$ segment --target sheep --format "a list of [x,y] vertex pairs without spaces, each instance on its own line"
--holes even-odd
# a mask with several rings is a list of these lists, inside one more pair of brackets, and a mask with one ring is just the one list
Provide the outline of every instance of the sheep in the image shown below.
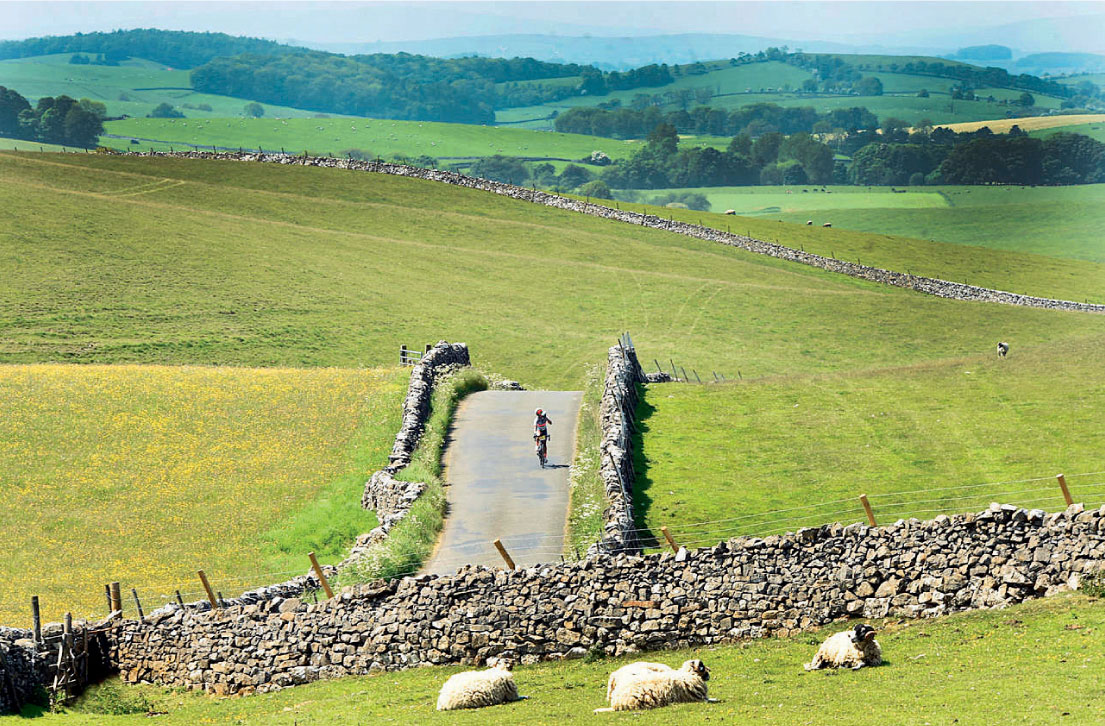
[[736,213],[734,209],[729,209],[725,210],[724,215],[735,215]]
[[806,225],[807,226],[811,226],[813,225],[813,221],[811,220],[807,220]]
[[833,225],[829,222],[826,222],[821,225],[825,228],[829,228]]
[[471,671],[455,674],[446,681],[440,692],[436,707],[438,711],[455,710],[469,708],[477,708],[527,699],[518,694],[512,673],[513,661],[503,658],[489,658],[487,662],[488,668],[482,671]]
[[874,628],[866,624],[858,624],[853,629],[832,635],[821,645],[812,661],[804,666],[807,671],[822,668],[832,668],[849,667],[854,670],[867,666],[877,666],[882,664],[882,649],[874,638],[875,632]]
[[594,713],[657,708],[677,703],[700,702],[709,702],[706,683],[710,676],[709,670],[700,659],[687,660],[678,671],[662,664],[641,662],[630,664],[612,673],[608,681],[607,697],[610,707],[596,709]]
[[1008,354],[1009,349],[1009,345],[1004,342],[997,342],[997,353],[998,357],[1003,358]]

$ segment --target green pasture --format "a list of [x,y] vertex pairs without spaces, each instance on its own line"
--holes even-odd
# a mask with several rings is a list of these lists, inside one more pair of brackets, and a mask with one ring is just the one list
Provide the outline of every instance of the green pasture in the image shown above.
[[[629,156],[635,147],[629,142],[575,134],[559,134],[507,127],[491,127],[446,123],[345,118],[337,119],[271,119],[222,118],[216,119],[130,119],[105,123],[106,133],[126,138],[120,139],[104,138],[101,143],[123,149],[131,148],[164,150],[185,148],[186,144],[208,147],[282,149],[299,154],[306,150],[315,155],[340,155],[343,150],[356,149],[386,157],[398,154],[413,156],[428,155],[448,164],[448,158],[500,155],[576,159],[589,158],[592,151],[601,150],[613,158]],[[127,137],[140,139],[138,146],[127,143]]]
[[1060,83],[1071,85],[1076,85],[1085,81],[1100,85],[1105,84],[1105,73],[1098,73],[1096,74],[1083,74],[1061,78],[1053,79]]
[[[1105,240],[1099,232],[1105,224],[1105,184],[1056,187],[974,186],[897,187],[897,194],[887,187],[827,186],[824,193],[819,186],[761,187],[723,187],[674,190],[703,193],[711,203],[711,214],[682,213],[682,218],[773,240],[781,234],[810,251],[874,265],[1006,289],[1043,296],[1100,299],[1105,277]],[[987,247],[993,253],[926,244],[922,240],[965,247]],[[733,209],[742,219],[720,216],[726,209]],[[794,229],[789,222],[803,226],[812,220],[815,228]],[[859,237],[837,228],[871,233]],[[789,223],[783,228],[770,225],[769,221]],[[832,231],[819,227],[826,222],[833,224]],[[660,213],[681,216],[675,209]],[[654,190],[645,194],[657,194],[673,190]],[[1057,278],[1043,269],[1054,268]],[[993,255],[999,251],[1015,255]]]
[[[478,365],[533,385],[580,385],[586,366],[600,360],[618,332],[632,329],[643,351],[660,358],[740,360],[746,375],[811,373],[896,366],[988,351],[996,329],[1006,337],[1058,343],[1105,333],[1105,316],[1069,314],[999,305],[958,303],[865,282],[683,236],[586,216],[454,186],[360,172],[250,162],[0,153],[0,200],[11,222],[0,233],[0,362],[120,362],[360,367],[393,363],[397,347],[445,339],[469,342]],[[781,241],[799,245],[806,234],[826,232],[858,244],[871,237],[840,230],[813,230],[779,225]],[[862,320],[881,331],[881,345],[871,346],[864,331],[840,328],[840,320]]]
[[[209,118],[243,116],[243,108],[250,100],[225,96],[197,93],[191,90],[190,71],[174,70],[160,64],[141,59],[122,61],[119,66],[77,65],[67,63],[72,54],[58,54],[0,61],[0,85],[14,89],[33,103],[40,97],[66,94],[75,98],[86,98],[106,104],[108,116],[144,117],[162,102],[172,105],[189,117]],[[267,116],[294,117],[313,116],[314,112],[262,103]],[[185,103],[192,106],[209,105],[211,111],[183,107]]]
[[[886,664],[858,671],[804,672],[803,667],[826,635],[851,624],[834,624],[819,633],[652,654],[647,659],[677,666],[688,658],[701,658],[711,670],[709,693],[719,703],[678,705],[658,710],[620,714],[592,714],[593,709],[604,705],[606,679],[611,671],[641,656],[590,662],[572,661],[515,667],[514,673],[519,692],[529,700],[479,710],[438,713],[433,709],[441,684],[461,667],[420,668],[394,673],[319,682],[260,696],[221,698],[148,686],[126,686],[113,681],[95,688],[64,713],[48,714],[29,707],[22,718],[37,715],[42,724],[147,724],[151,712],[165,724],[342,724],[355,723],[508,724],[605,723],[668,724],[760,723],[793,726],[815,723],[859,726],[948,724],[990,726],[1001,713],[1004,721],[1034,724],[1059,723],[1087,726],[1105,721],[1101,652],[1105,644],[1105,609],[1101,601],[1081,595],[1063,595],[1002,609],[959,614],[940,619],[876,623]],[[21,721],[21,716],[0,717],[0,723]]]
[[0,150],[63,152],[70,152],[85,153],[85,149],[76,149],[57,145],[41,143],[22,139],[6,138],[0,137]]
[[[709,384],[650,384],[638,413],[635,504],[638,524],[656,535],[666,525],[682,545],[704,546],[738,534],[767,535],[833,521],[848,523],[865,520],[858,496],[866,493],[880,523],[984,509],[993,501],[1055,511],[1066,506],[1054,476],[1064,471],[1075,499],[1095,508],[1105,501],[1105,433],[1087,419],[1105,407],[1105,369],[1101,364],[1102,337],[1056,345],[1012,336],[995,327],[990,344],[971,353],[932,363],[808,376],[739,374],[742,359],[676,359],[676,364],[695,369]],[[998,359],[993,349],[998,340],[1011,344],[1008,358]],[[870,345],[881,345],[877,329],[857,320],[857,326],[870,332]],[[714,384],[710,369],[716,369],[732,382]],[[812,345],[803,355],[817,355]]]
[[1057,133],[1074,133],[1084,135],[1105,143],[1105,124],[1099,123],[1072,125],[1038,130],[1029,132],[1030,136],[1042,138],[1046,138]]

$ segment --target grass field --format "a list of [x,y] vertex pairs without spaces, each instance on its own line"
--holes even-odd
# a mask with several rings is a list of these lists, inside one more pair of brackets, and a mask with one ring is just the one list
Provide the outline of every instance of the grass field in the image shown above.
[[[667,525],[681,543],[700,547],[737,534],[766,535],[826,521],[856,522],[865,519],[857,497],[865,492],[881,522],[984,509],[993,501],[1054,510],[1066,507],[1053,475],[1066,471],[1074,497],[1088,506],[1105,503],[1105,433],[1086,419],[1105,407],[1105,373],[1100,360],[1102,339],[1055,347],[1011,339],[997,330],[994,335],[1011,343],[1010,357],[1000,361],[989,348],[971,356],[916,366],[813,376],[772,376],[719,385],[652,384],[639,411],[643,433],[637,452],[638,524],[656,534]],[[723,373],[735,380],[740,361],[725,361]],[[1062,371],[1063,385],[1056,387],[1055,371]],[[1072,476],[1095,471],[1098,476]]]
[[[472,711],[434,712],[434,704],[442,682],[459,668],[420,668],[401,672],[315,683],[268,695],[221,699],[142,686],[122,687],[114,683],[93,690],[74,708],[62,714],[41,714],[40,723],[121,725],[148,722],[147,712],[159,712],[158,721],[169,724],[342,724],[353,723],[508,724],[604,723],[671,724],[753,723],[778,725],[835,724],[858,726],[949,724],[989,726],[1000,713],[1002,722],[1035,724],[1060,723],[1090,726],[1105,720],[1105,694],[1101,688],[1102,650],[1105,645],[1105,609],[1100,601],[1077,595],[1065,595],[999,610],[956,615],[936,620],[889,622],[878,632],[886,663],[880,667],[858,671],[806,673],[802,668],[827,632],[845,628],[844,622],[817,634],[655,654],[647,659],[677,665],[687,658],[701,658],[711,669],[709,692],[719,703],[682,705],[638,713],[592,715],[592,709],[603,705],[607,674],[637,657],[592,662],[573,661],[516,667],[514,677],[527,701]],[[134,715],[106,715],[119,710],[131,710]],[[21,717],[0,718],[0,723],[15,722]]]
[[[106,104],[108,116],[123,116],[144,117],[157,105],[164,102],[176,107],[189,117],[235,117],[244,115],[243,108],[250,100],[225,96],[197,93],[191,90],[190,72],[186,70],[172,70],[161,64],[141,59],[122,61],[119,66],[75,65],[67,63],[72,54],[58,54],[0,61],[0,85],[13,89],[29,99],[33,105],[39,97],[65,94],[75,98],[86,98]],[[267,116],[294,117],[313,116],[314,112],[262,103]],[[211,106],[210,111],[195,108],[202,105]],[[193,108],[183,108],[185,103]]]
[[21,139],[6,138],[0,137],[0,150],[44,151],[53,152],[80,151],[78,153],[84,153],[85,149],[74,149],[57,145],[47,144]]
[[[428,155],[437,158],[501,155],[577,159],[590,157],[592,150],[602,150],[614,159],[629,156],[636,147],[630,142],[575,134],[549,133],[525,129],[425,122],[363,119],[242,119],[183,120],[177,119],[132,119],[108,122],[105,126],[107,134],[140,139],[139,149],[169,150],[170,146],[180,149],[186,144],[232,148],[260,148],[300,153],[307,150],[316,155],[340,154],[343,150],[353,148],[384,156],[403,154],[411,156]],[[126,139],[103,138],[102,143],[124,149],[131,147]]]
[[1036,137],[1045,138],[1057,133],[1075,133],[1087,136],[1101,142],[1105,142],[1105,119],[1101,122],[1067,126],[1062,126],[1032,131],[1030,135]]
[[[104,614],[103,584],[118,580],[138,589],[148,611],[170,599],[177,587],[194,599],[203,598],[194,572],[205,568],[217,588],[229,595],[306,572],[308,550],[335,562],[355,536],[376,526],[373,516],[357,507],[366,474],[386,462],[397,426],[406,377],[399,370],[281,369],[121,366],[17,365],[0,367],[0,476],[11,515],[0,519],[0,538],[6,543],[5,586],[0,592],[0,624],[28,625],[30,595],[41,595],[45,619],[56,620],[68,609],[78,616]],[[66,325],[58,321],[53,334],[64,338]]]
[[[925,270],[924,274],[978,284],[1046,296],[1101,299],[1105,267],[1082,262],[1105,263],[1105,242],[1099,232],[1105,222],[1105,184],[1057,187],[977,186],[910,187],[906,193],[892,193],[888,187],[829,186],[826,193],[813,186],[773,187],[724,187],[674,190],[703,193],[711,203],[711,215],[692,212],[675,216],[770,238],[786,235],[809,251],[863,261],[892,269]],[[924,243],[920,240],[990,248],[995,251],[1030,253],[1030,257],[995,256],[974,251]],[[834,227],[873,233],[862,238],[819,228],[826,221]],[[776,228],[767,221],[803,224],[811,219],[818,229]],[[718,216],[728,208],[749,219]],[[654,190],[650,195],[673,190]]]

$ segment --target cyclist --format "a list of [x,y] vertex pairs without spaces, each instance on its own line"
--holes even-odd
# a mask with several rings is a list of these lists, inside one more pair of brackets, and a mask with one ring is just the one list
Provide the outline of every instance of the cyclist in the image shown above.
[[549,438],[548,426],[552,424],[551,418],[549,418],[541,408],[535,409],[534,432],[534,438],[541,436]]

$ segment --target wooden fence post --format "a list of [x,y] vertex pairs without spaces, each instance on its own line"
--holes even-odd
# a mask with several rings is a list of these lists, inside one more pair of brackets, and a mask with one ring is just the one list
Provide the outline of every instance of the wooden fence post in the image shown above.
[[683,375],[683,381],[685,382],[689,382],[689,378],[684,367],[680,366],[680,370],[682,371]]
[[661,527],[661,531],[672,551],[678,553],[678,547],[676,543],[670,533],[668,527],[664,526]]
[[695,376],[698,383],[701,384],[702,382],[697,373],[693,368],[692,372]]
[[39,597],[36,595],[31,598],[34,639],[36,643],[42,643],[41,622]]
[[175,596],[177,604],[179,605],[182,610],[185,606],[180,592],[178,588],[175,592]]
[[136,588],[132,588],[132,595],[134,599],[140,620],[145,618],[144,612],[139,598],[136,591]]
[[493,543],[506,563],[509,570],[516,570],[516,565],[505,548],[502,544],[500,539],[496,539]]
[[400,365],[405,365],[407,362],[407,348],[405,344],[402,344],[400,348],[400,354],[399,361]]
[[119,582],[112,582],[110,586],[111,587],[112,609],[113,612],[121,612],[123,608],[120,584]]
[[105,595],[108,607],[109,614],[113,610],[112,605],[111,589],[109,584],[105,584]]
[[325,576],[321,567],[318,562],[314,552],[310,552],[308,555],[310,561],[313,569],[321,584],[325,592],[328,600],[329,599],[333,598],[333,592]]
[[1074,502],[1068,488],[1063,474],[1058,474],[1057,479],[1066,503],[1068,507]]
[[212,607],[212,610],[218,608],[218,603],[206,576],[204,570],[199,570],[197,573],[205,590]]
[[873,511],[868,501],[866,494],[861,494],[859,498],[866,513],[867,518],[871,526],[878,526],[874,516]]

